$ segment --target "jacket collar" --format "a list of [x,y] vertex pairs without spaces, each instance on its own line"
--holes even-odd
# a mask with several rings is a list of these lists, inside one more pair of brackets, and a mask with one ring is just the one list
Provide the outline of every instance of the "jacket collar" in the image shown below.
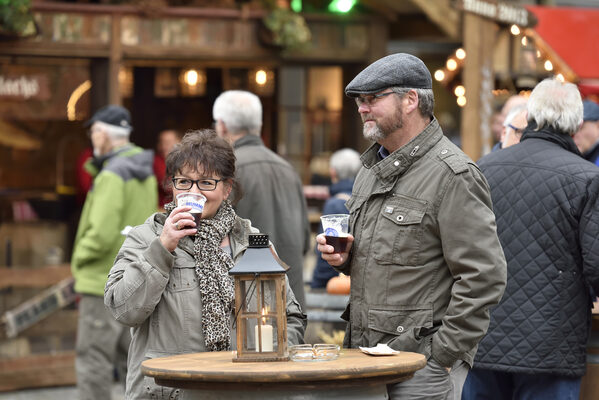
[[546,127],[536,130],[536,123],[533,121],[528,124],[521,138],[521,141],[534,138],[552,142],[569,151],[581,156],[581,154],[573,140],[569,134],[561,132],[552,127]]
[[361,157],[364,167],[371,170],[380,179],[384,181],[394,181],[398,175],[402,175],[408,168],[422,157],[434,146],[441,140],[443,133],[435,117],[432,120],[423,131],[403,146],[385,158],[381,160],[378,155],[381,145],[376,143],[363,153]]
[[236,149],[243,146],[262,146],[264,145],[262,139],[258,136],[257,136],[250,134],[246,134],[246,135],[242,137],[234,142],[233,147]]

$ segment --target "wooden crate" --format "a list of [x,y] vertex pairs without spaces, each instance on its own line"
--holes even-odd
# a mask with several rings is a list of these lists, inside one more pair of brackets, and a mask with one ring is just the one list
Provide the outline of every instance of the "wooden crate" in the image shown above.
[[66,248],[67,228],[62,222],[36,222],[3,224],[0,228],[0,239],[2,243],[0,251],[0,265],[10,261],[11,266],[0,266],[0,392],[39,387],[71,385],[76,384],[75,371],[75,342],[77,326],[77,311],[73,301],[75,297],[72,291],[72,281],[69,264],[45,265],[49,262],[60,262]]
[[[27,388],[50,386],[72,385],[76,383],[74,364],[78,312],[73,306],[72,278],[68,276],[70,269],[69,265],[29,269],[12,269],[0,268],[0,288],[5,290],[11,282],[10,290],[16,290],[20,288],[43,287],[54,284],[18,306],[3,313],[0,326],[0,391],[9,391]],[[28,272],[32,279],[28,280],[23,278]],[[22,274],[13,274],[18,270]],[[66,274],[67,278],[61,279]]]

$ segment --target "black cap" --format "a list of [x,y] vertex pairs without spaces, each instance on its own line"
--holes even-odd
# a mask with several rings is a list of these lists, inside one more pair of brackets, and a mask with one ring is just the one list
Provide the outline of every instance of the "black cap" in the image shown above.
[[98,110],[91,118],[83,125],[87,127],[90,126],[94,123],[99,121],[107,124],[116,126],[124,128],[132,129],[131,122],[131,118],[130,114],[128,110],[121,106],[115,105],[108,105]]
[[362,94],[371,94],[376,93],[388,88],[394,87],[432,89],[432,78],[430,73],[423,61],[412,55],[405,53],[397,53],[382,58],[371,64],[362,71],[349,83],[345,89],[346,96],[356,97]]

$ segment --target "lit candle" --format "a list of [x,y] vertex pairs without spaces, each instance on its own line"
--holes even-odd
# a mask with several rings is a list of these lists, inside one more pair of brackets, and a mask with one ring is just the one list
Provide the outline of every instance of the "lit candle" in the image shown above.
[[[255,327],[255,343],[256,351],[259,351],[259,335],[262,343],[262,352],[273,352],[273,327],[265,323],[266,318],[261,318],[262,322],[260,329],[260,336],[258,330],[259,328],[257,324]],[[266,311],[263,307],[262,315],[266,315]]]

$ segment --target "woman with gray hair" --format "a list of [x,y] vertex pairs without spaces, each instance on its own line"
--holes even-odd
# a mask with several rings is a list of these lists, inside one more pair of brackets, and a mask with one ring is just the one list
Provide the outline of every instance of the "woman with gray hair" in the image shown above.
[[[329,167],[332,184],[329,189],[331,197],[324,203],[322,214],[348,214],[349,212],[345,205],[346,201],[350,198],[355,178],[362,165],[360,158],[360,154],[355,150],[348,148],[344,148],[333,153],[329,162]],[[313,272],[311,284],[311,288],[325,288],[329,280],[334,277],[340,275],[327,262],[323,260],[319,251],[315,249],[317,257],[317,262]],[[319,233],[322,233],[322,227],[319,227]]]

